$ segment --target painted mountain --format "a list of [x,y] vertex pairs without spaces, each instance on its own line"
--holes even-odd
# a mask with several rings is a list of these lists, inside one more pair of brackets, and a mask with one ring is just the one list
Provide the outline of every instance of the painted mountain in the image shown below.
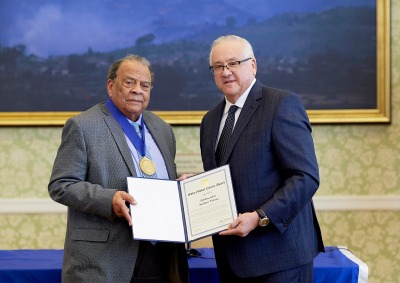
[[156,76],[150,104],[150,110],[208,110],[223,98],[214,85],[208,62],[209,47],[214,39],[223,34],[236,34],[247,38],[253,46],[258,66],[257,78],[263,83],[273,87],[289,89],[300,95],[307,109],[367,109],[376,107],[376,2],[370,0],[338,1],[302,0],[238,1],[223,1],[207,0],[195,2],[190,0],[121,0],[73,1],[49,0],[26,1],[0,1],[0,111],[82,111],[107,98],[105,86],[108,67],[113,61],[130,53],[136,53],[146,57],[152,62]]

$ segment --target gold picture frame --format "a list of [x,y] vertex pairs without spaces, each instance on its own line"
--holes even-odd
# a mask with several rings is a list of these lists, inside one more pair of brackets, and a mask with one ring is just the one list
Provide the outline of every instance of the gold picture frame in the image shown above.
[[391,119],[391,72],[390,68],[391,66],[390,15],[390,0],[376,0],[377,20],[377,97],[377,105],[375,109],[356,109],[334,110],[311,110],[307,111],[311,122],[315,124],[328,123],[390,123]]
[[[390,85],[391,81],[390,66],[391,61],[390,44],[390,0],[377,0],[376,3],[377,32],[376,37],[377,54],[376,58],[377,70],[377,88],[376,92],[377,98],[376,108],[372,109],[340,109],[318,110],[307,110],[311,123],[315,124],[346,123],[390,123],[391,117],[391,92]],[[81,113],[79,112],[0,112],[0,126],[58,126],[63,125],[68,118]],[[178,125],[194,125],[199,124],[206,111],[154,111],[168,123]]]

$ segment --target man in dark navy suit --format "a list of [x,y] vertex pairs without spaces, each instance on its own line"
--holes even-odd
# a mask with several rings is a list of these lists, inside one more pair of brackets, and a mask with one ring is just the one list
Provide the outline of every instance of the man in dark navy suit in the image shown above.
[[252,46],[246,39],[232,35],[217,38],[211,46],[210,57],[210,68],[214,76],[215,83],[224,95],[224,100],[204,116],[200,128],[200,143],[204,170],[210,170],[225,164],[230,165],[237,206],[239,214],[226,230],[212,237],[220,279],[224,282],[313,282],[313,260],[324,247],[312,199],[319,186],[319,171],[311,133],[312,129],[304,107],[297,95],[292,92],[268,87],[256,80],[257,65]]

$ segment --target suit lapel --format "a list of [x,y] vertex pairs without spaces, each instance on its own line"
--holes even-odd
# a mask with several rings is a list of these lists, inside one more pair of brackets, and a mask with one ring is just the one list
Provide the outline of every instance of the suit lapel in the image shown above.
[[245,129],[247,125],[250,121],[255,112],[259,106],[258,99],[262,97],[262,89],[260,84],[256,82],[250,91],[239,117],[234,128],[233,132],[228,144],[222,164],[225,164],[229,158],[244,129]]
[[136,176],[136,171],[133,164],[134,164],[130,152],[124,133],[121,127],[108,110],[104,104],[103,106],[103,111],[105,115],[104,120],[107,126],[110,130],[111,134],[113,137],[122,156],[130,171],[132,176]]

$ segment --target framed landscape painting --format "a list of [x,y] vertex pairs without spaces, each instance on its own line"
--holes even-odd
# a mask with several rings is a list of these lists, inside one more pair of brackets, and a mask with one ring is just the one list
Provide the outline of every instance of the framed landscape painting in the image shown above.
[[301,97],[312,123],[390,123],[390,0],[273,0],[269,1],[249,0],[196,1],[184,0],[120,0],[69,1],[55,0],[50,2],[45,0],[29,1],[16,0],[0,2],[0,125],[7,126],[38,125],[63,125],[67,119],[107,99],[106,84],[108,69],[112,62],[130,53],[138,54],[149,59],[155,72],[155,82],[148,109],[155,112],[171,124],[199,124],[204,114],[224,98],[216,87],[209,66],[208,56],[211,43],[220,35],[235,34],[246,38],[253,46],[257,63],[257,79],[268,86],[291,90]]

